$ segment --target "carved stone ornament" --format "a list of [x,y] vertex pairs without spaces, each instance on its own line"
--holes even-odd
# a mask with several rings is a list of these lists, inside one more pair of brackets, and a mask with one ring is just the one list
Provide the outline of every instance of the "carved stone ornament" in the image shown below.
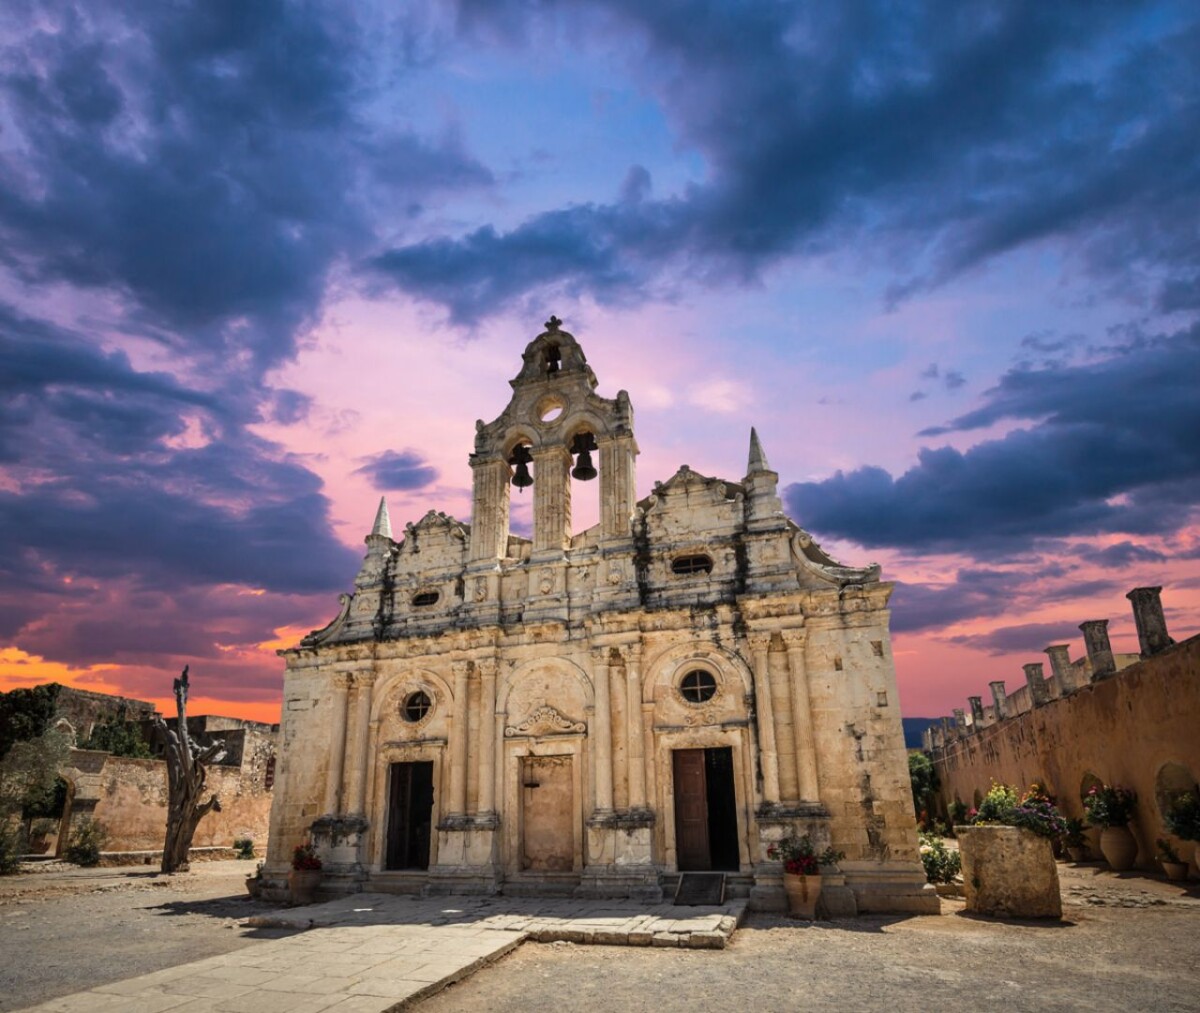
[[534,710],[527,718],[515,725],[505,726],[505,737],[529,736],[534,737],[550,735],[579,734],[586,732],[586,722],[572,720],[550,705],[543,703]]
[[607,580],[609,584],[615,586],[621,583],[622,579],[622,573],[620,569],[614,568],[608,573]]
[[485,578],[477,578],[474,587],[474,600],[477,602],[483,602],[487,597],[487,583]]
[[542,594],[549,594],[553,589],[553,584],[550,578],[546,577],[540,581],[540,590]]

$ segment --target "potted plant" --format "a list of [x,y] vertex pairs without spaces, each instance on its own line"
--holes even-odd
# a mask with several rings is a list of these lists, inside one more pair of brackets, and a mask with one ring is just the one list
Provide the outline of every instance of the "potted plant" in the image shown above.
[[1158,859],[1169,881],[1183,881],[1187,879],[1188,867],[1187,862],[1182,860],[1170,843],[1164,838],[1158,838],[1156,843],[1159,850]]
[[1177,795],[1172,799],[1165,814],[1166,829],[1173,835],[1186,841],[1196,843],[1195,860],[1200,867],[1200,788]]
[[844,857],[844,853],[836,851],[829,847],[818,855],[810,836],[805,835],[790,835],[769,846],[767,853],[769,859],[782,861],[784,869],[784,884],[788,902],[789,913],[795,917],[813,920],[821,886],[820,866],[831,866]]
[[292,898],[292,904],[296,906],[314,903],[321,876],[322,863],[311,842],[307,841],[295,847],[292,858],[292,870],[289,876],[289,887]]
[[1088,852],[1085,822],[1080,818],[1067,818],[1064,824],[1064,831],[1061,838],[1062,844],[1072,862],[1079,863],[1087,860]]
[[251,898],[256,900],[260,898],[263,885],[263,868],[264,864],[261,860],[257,865],[254,874],[246,878],[246,888]]
[[1091,787],[1083,800],[1088,823],[1101,829],[1100,849],[1105,859],[1114,871],[1126,871],[1133,867],[1138,848],[1136,840],[1127,825],[1133,815],[1136,797],[1132,790],[1106,784]]
[[1053,800],[1038,786],[1033,786],[1022,795],[1012,786],[994,783],[979,805],[972,825],[961,827],[958,835],[967,911],[990,916],[1032,918],[1060,918],[1062,913],[1060,889],[1052,842],[1064,834],[1066,825]]

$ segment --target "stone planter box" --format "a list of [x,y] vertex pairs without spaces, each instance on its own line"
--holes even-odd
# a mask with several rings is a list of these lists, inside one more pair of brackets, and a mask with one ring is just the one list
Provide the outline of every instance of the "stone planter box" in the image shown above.
[[1022,828],[1006,826],[955,827],[962,860],[962,871],[967,911],[995,917],[1020,918],[1061,918],[1062,910],[1057,869],[1050,841]]

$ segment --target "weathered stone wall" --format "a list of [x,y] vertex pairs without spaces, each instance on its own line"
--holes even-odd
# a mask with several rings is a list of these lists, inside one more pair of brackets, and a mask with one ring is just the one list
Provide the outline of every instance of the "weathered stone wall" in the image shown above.
[[[73,749],[61,773],[70,786],[69,799],[58,839],[67,841],[71,827],[87,816],[104,823],[109,835],[105,851],[140,851],[161,849],[164,839],[167,814],[167,774],[164,760],[118,757],[101,751]],[[222,811],[209,813],[199,824],[193,843],[198,847],[230,845],[235,838],[248,837],[255,841],[260,854],[265,854],[272,795],[266,771],[275,750],[275,735],[270,726],[242,723],[237,732],[241,766],[211,764],[206,785],[221,798]]]
[[[1199,635],[1120,670],[1114,676],[1079,687],[1067,695],[990,724],[942,732],[943,743],[930,750],[940,779],[943,806],[957,799],[970,806],[995,781],[1023,786],[1043,781],[1067,816],[1083,817],[1081,796],[1095,780],[1132,788],[1137,794],[1137,813],[1130,828],[1139,842],[1138,867],[1153,868],[1155,839],[1165,835],[1162,812],[1164,785],[1179,791],[1181,778],[1194,784],[1200,773],[1200,639]],[[1177,841],[1181,855],[1191,855],[1195,847]]]

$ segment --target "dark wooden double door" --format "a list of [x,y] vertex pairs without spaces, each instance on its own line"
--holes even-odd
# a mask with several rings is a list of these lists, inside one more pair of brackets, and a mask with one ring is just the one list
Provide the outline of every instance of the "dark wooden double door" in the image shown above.
[[433,762],[396,762],[390,765],[389,798],[385,868],[390,870],[427,869],[429,865],[433,801]]
[[739,867],[739,856],[732,748],[718,748],[674,750],[673,758],[676,846],[679,871],[736,871]]

